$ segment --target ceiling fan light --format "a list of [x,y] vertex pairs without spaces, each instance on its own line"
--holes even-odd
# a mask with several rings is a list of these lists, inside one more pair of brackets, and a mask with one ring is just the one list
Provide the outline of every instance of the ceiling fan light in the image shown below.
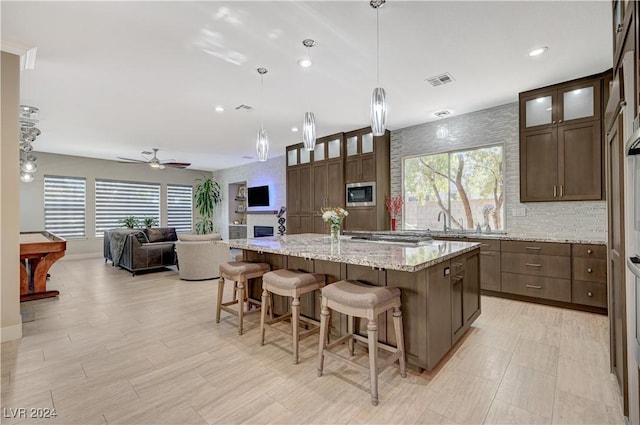
[[315,117],[313,112],[307,112],[304,114],[303,127],[303,141],[304,147],[308,150],[314,150],[316,142],[316,134]]
[[262,162],[266,161],[268,156],[269,146],[269,142],[267,132],[262,127],[258,132],[257,136],[256,151],[257,149],[258,160]]
[[373,90],[371,101],[371,116],[370,114],[372,132],[374,136],[380,136],[384,135],[386,128],[387,107],[385,89],[378,87]]

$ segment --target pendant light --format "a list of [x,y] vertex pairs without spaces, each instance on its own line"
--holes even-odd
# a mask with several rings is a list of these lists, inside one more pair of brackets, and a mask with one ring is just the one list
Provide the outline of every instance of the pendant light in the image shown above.
[[[303,144],[306,149],[310,151],[315,149],[316,139],[316,134],[315,117],[313,112],[305,112],[303,122],[302,132],[303,140]],[[307,49],[307,54],[297,62],[299,65],[306,68],[310,67],[312,63],[310,55],[310,48],[315,45],[315,41],[311,39],[305,39],[302,43]]]
[[387,107],[385,90],[380,86],[379,79],[379,8],[384,4],[386,0],[370,0],[370,6],[376,10],[376,58],[377,80],[377,86],[379,87],[374,88],[371,99],[371,108],[370,115],[372,132],[374,136],[380,136],[384,135],[386,129]]
[[264,68],[258,68],[257,71],[260,75],[261,87],[261,127],[257,135],[257,141],[256,145],[258,160],[262,162],[266,161],[268,156],[269,144],[268,136],[266,131],[264,128],[264,113],[263,90],[263,77],[268,71]]

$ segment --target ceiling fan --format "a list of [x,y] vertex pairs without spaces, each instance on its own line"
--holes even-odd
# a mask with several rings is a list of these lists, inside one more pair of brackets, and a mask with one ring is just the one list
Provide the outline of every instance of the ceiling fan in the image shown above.
[[[149,164],[150,167],[158,169],[164,169],[166,166],[183,169],[188,167],[192,164],[181,162],[173,162],[172,163],[173,159],[169,160],[160,161],[157,157],[158,148],[152,148],[152,152],[146,151],[140,152],[145,160],[134,159],[130,158],[118,157],[121,161],[117,161],[122,163],[139,164]],[[150,158],[146,157],[149,155],[154,155]]]

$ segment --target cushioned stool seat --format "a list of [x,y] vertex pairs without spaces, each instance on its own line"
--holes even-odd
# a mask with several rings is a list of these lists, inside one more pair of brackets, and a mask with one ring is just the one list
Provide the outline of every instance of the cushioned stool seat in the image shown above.
[[[320,330],[317,321],[300,316],[300,296],[307,293],[320,289],[325,283],[325,275],[308,273],[296,270],[286,269],[267,272],[263,277],[263,284],[261,322],[261,345],[264,345],[265,333],[265,326],[270,326],[287,319],[291,318],[292,327],[293,349],[293,358],[294,364],[298,364],[299,350],[299,340],[300,340]],[[271,320],[267,321],[266,318],[267,310],[270,306],[271,293],[292,298],[291,307],[291,313],[279,317],[275,319],[271,316]],[[313,329],[299,333],[299,321],[315,325]],[[273,329],[282,330],[274,326]]]
[[[243,332],[243,320],[245,315],[260,312],[260,303],[256,301],[249,299],[249,290],[248,286],[251,280],[262,276],[271,269],[269,263],[255,263],[239,261],[237,262],[229,262],[220,264],[220,277],[218,285],[218,296],[216,314],[216,323],[219,323],[221,310],[223,310],[238,316],[238,332],[241,336]],[[234,282],[234,296],[232,301],[222,303],[225,280],[230,280]],[[238,305],[237,310],[229,307],[236,304]],[[238,292],[239,296],[235,299]],[[245,301],[246,303],[246,313],[245,310]]]
[[[373,406],[378,404],[378,373],[397,360],[399,361],[401,377],[406,377],[405,355],[401,307],[401,292],[399,288],[372,286],[351,280],[343,280],[327,286],[322,290],[321,325],[319,343],[318,376],[322,376],[325,356],[340,360],[362,369],[368,369],[342,355],[329,351],[333,348],[348,341],[349,345],[349,352],[353,357],[355,340],[367,343],[369,350],[369,368],[371,387],[371,398]],[[378,342],[378,315],[390,309],[393,311],[394,330],[396,335],[397,348]],[[327,339],[329,328],[328,322],[330,315],[330,309],[347,315],[348,325],[348,334],[327,345]],[[354,317],[367,319],[367,339],[355,332]],[[384,366],[378,366],[378,347],[391,353]]]

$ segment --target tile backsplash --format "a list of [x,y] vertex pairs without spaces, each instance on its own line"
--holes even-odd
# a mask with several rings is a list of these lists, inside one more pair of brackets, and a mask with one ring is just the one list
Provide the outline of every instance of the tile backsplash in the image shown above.
[[[519,152],[518,103],[511,103],[505,105],[397,130],[391,132],[391,196],[402,194],[402,161],[405,157],[453,150],[498,143],[505,143],[505,219],[507,233],[535,237],[555,236],[559,238],[591,240],[601,242],[607,239],[607,214],[606,201],[519,203]],[[439,139],[435,136],[439,124],[446,124],[450,135],[445,139]],[[525,216],[513,216],[514,209],[518,212],[525,212]]]

